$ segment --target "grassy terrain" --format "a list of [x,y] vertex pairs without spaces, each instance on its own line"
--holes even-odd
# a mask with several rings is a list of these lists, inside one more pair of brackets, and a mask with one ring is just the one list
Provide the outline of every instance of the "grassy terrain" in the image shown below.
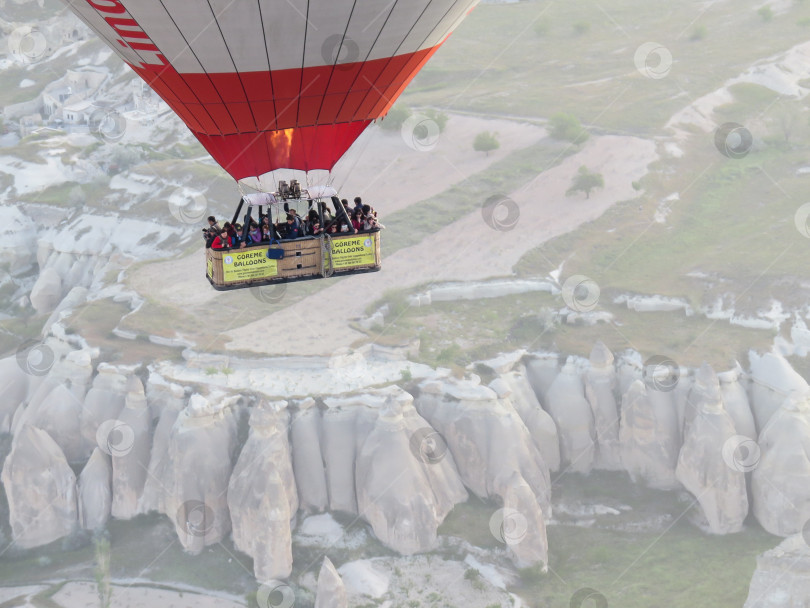
[[[549,546],[549,573],[541,574],[530,569],[523,571],[520,584],[511,590],[525,600],[530,608],[562,608],[568,606],[572,595],[579,589],[588,587],[604,595],[609,605],[630,608],[672,607],[677,608],[739,607],[745,602],[757,555],[775,546],[780,540],[766,533],[752,519],[744,533],[719,537],[706,535],[693,526],[684,515],[688,505],[679,501],[675,493],[651,490],[632,484],[625,474],[594,472],[588,477],[569,475],[556,481],[552,490],[554,504],[575,504],[632,505],[633,509],[618,515],[599,516],[592,527],[559,524],[547,527]],[[440,528],[440,533],[464,538],[474,545],[486,548],[502,547],[489,531],[489,519],[499,506],[471,498],[466,504],[457,506]],[[646,529],[638,524],[664,516],[654,528]]]
[[[810,4],[794,2],[786,12],[765,23],[756,11],[762,3],[748,0],[733,5],[694,3],[645,3],[634,0],[615,0],[608,4],[592,0],[577,2],[523,2],[507,6],[479,5],[416,78],[403,97],[403,102],[503,114],[546,117],[558,111],[572,112],[584,122],[636,134],[654,134],[678,109],[737,75],[755,61],[807,40],[810,32],[804,24],[810,15]],[[659,80],[645,78],[634,67],[634,52],[647,41],[655,41],[670,50],[673,60],[668,77]],[[723,59],[706,62],[707,56]]]
[[472,301],[437,302],[429,306],[409,307],[401,296],[391,295],[387,301],[392,310],[384,327],[375,327],[367,333],[377,343],[401,343],[414,335],[421,339],[421,362],[436,366],[467,365],[473,361],[491,357],[500,352],[522,348],[554,351],[587,356],[596,340],[601,340],[615,353],[630,347],[648,355],[659,354],[671,357],[683,365],[699,365],[706,360],[718,370],[733,368],[735,359],[745,362],[749,348],[766,349],[774,337],[771,332],[730,326],[724,321],[713,321],[697,315],[688,317],[683,313],[637,313],[611,301],[610,294],[604,294],[600,308],[614,315],[613,322],[593,325],[563,324],[554,318],[554,313],[565,305],[561,297],[541,292]]
[[[141,516],[129,522],[112,521],[108,526],[111,548],[111,576],[115,579],[143,578],[158,583],[175,583],[245,595],[256,587],[252,574],[252,560],[239,553],[228,540],[210,547],[197,556],[188,555],[183,550],[168,519],[160,515]],[[79,535],[70,540],[23,552],[13,551],[5,553],[0,571],[0,584],[24,585],[62,577],[81,580],[93,580],[95,564],[94,548],[88,536]]]
[[403,247],[413,245],[415,236],[424,238],[472,212],[477,212],[490,196],[503,194],[520,188],[543,172],[555,166],[577,149],[573,146],[546,138],[529,148],[518,150],[485,170],[466,179],[433,198],[411,205],[404,209],[385,217],[386,234],[383,243],[383,254],[388,255]]

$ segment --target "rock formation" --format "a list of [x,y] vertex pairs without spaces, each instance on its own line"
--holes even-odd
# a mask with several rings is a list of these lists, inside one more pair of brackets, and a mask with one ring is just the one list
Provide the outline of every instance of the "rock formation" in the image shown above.
[[31,303],[35,310],[40,314],[50,313],[54,310],[62,299],[63,291],[62,279],[57,271],[52,268],[44,268],[40,273],[35,283],[30,296]]
[[695,416],[687,427],[676,470],[676,477],[697,500],[707,521],[711,532],[717,534],[735,533],[741,530],[748,511],[748,501],[744,469],[726,461],[729,455],[723,447],[737,435],[733,420],[724,409],[719,382],[710,367],[705,364],[701,368],[699,376],[699,390],[693,390],[692,406],[697,410]]
[[79,524],[83,529],[93,531],[103,529],[106,525],[111,513],[112,499],[112,468],[109,458],[100,448],[96,448],[79,476],[78,485],[78,512]]
[[785,536],[799,533],[810,519],[810,403],[807,392],[794,392],[770,418],[760,433],[758,441],[760,452],[758,462],[753,461],[751,481],[754,514],[764,529],[773,534]]
[[677,433],[669,416],[659,417],[660,412],[652,407],[645,384],[637,379],[630,386],[622,400],[620,433],[621,453],[623,467],[635,482],[643,482],[650,487],[661,489],[671,489],[678,486],[675,474],[678,452],[673,450],[673,438]]
[[261,581],[289,578],[292,568],[291,523],[298,509],[298,496],[291,462],[287,431],[289,420],[286,401],[269,403],[263,402],[252,410],[250,417],[250,435],[233,470],[228,486],[227,500],[232,524],[234,545],[240,550],[253,558],[255,577]]
[[26,401],[28,395],[30,374],[25,373],[19,363],[16,356],[11,356],[0,360],[0,385],[3,397],[0,401],[0,433],[7,433],[11,431],[13,417],[18,408]]
[[45,431],[25,424],[15,436],[11,451],[4,464],[1,477],[8,503],[13,542],[18,547],[31,548],[48,544],[73,532],[77,524],[76,478],[57,443]]
[[106,422],[116,420],[125,403],[127,379],[125,375],[119,372],[117,368],[105,363],[100,363],[97,367],[97,374],[93,380],[92,385],[85,397],[84,404],[80,420],[83,450],[84,455],[89,456],[98,444],[97,434],[100,425]]
[[438,527],[456,503],[466,501],[467,494],[459,478],[451,454],[425,451],[422,444],[424,431],[432,432],[427,423],[414,411],[411,395],[395,388],[365,396],[380,401],[377,407],[379,415],[356,457],[356,486],[358,507],[380,541],[404,555],[430,550],[435,547]]
[[176,531],[184,549],[191,554],[199,554],[205,546],[219,542],[230,530],[230,516],[227,504],[228,483],[231,475],[233,454],[236,446],[237,416],[233,409],[240,398],[213,394],[207,398],[197,394],[191,396],[188,405],[178,416],[169,438],[168,463],[162,480],[164,513],[174,522]]
[[734,369],[718,374],[724,407],[734,422],[736,434],[756,440],[757,436],[756,424],[746,390],[742,383],[742,371],[738,364]]
[[499,398],[508,400],[526,426],[531,436],[541,453],[550,471],[557,471],[560,467],[560,457],[559,440],[556,427],[552,418],[542,407],[528,379],[528,375],[525,368],[522,364],[517,364],[513,370],[501,374],[490,386],[497,393]]
[[543,408],[547,406],[546,394],[560,370],[559,363],[559,355],[555,353],[536,353],[526,358],[526,376]]
[[320,512],[328,509],[329,501],[323,455],[321,451],[321,414],[314,399],[308,398],[296,403],[297,407],[293,413],[290,428],[292,451],[292,458],[296,479],[298,483],[298,491],[300,503],[300,509],[306,513]]
[[585,473],[590,472],[594,461],[596,442],[596,434],[591,406],[585,398],[583,385],[573,360],[569,359],[548,390],[547,395],[547,408],[557,428],[560,446],[561,464],[569,471]]
[[808,384],[791,366],[785,358],[778,354],[768,353],[760,357],[752,352],[749,356],[751,364],[751,382],[750,386],[751,400],[751,405],[757,426],[757,430],[761,432],[770,418],[780,407],[785,398],[795,391],[804,392],[808,390]]
[[[525,512],[520,515],[528,521],[538,521],[551,516],[549,472],[540,452],[517,413],[488,388],[480,385],[478,376],[466,380],[428,381],[421,383],[416,405],[419,412],[439,434],[441,445],[446,445],[455,462],[464,485],[481,498],[499,497],[503,503],[508,500],[519,505]],[[523,541],[527,543],[517,551],[510,552],[515,562],[525,564],[526,555],[544,555],[546,544],[544,528],[535,526],[535,536]],[[531,490],[535,500],[526,500],[524,484]]]
[[324,557],[323,563],[319,572],[317,584],[317,593],[314,608],[348,608],[348,601],[344,584],[340,576],[331,561],[328,557]]
[[102,450],[112,457],[113,489],[112,516],[119,519],[130,519],[139,513],[138,504],[144,489],[149,464],[152,441],[151,420],[142,382],[135,376],[131,376],[128,382],[124,408],[120,413],[117,420],[102,426],[98,433],[99,444]]
[[757,566],[750,584],[748,596],[743,608],[799,608],[810,604],[810,542],[799,533],[784,540],[781,544],[757,557]]
[[642,380],[643,362],[641,354],[633,350],[628,350],[621,354],[617,363],[617,378],[619,395],[623,397],[635,380]]
[[164,495],[160,480],[166,477],[168,468],[171,464],[168,456],[170,436],[174,425],[180,413],[186,405],[183,388],[176,384],[167,383],[156,374],[151,374],[147,387],[147,400],[151,411],[159,411],[159,418],[152,439],[152,445],[146,479],[138,507],[139,513],[146,513],[152,511],[165,512],[165,506],[163,501]]
[[614,357],[610,350],[599,340],[592,350],[590,357],[590,367],[586,373],[584,382],[585,394],[593,415],[597,443],[594,461],[594,468],[608,470],[622,470],[619,437],[619,408],[616,398],[618,382],[614,364]]
[[330,510],[358,514],[356,496],[355,467],[359,444],[369,433],[377,416],[377,412],[368,406],[365,398],[359,397],[338,399],[328,398],[324,400],[327,408],[323,413],[321,424],[321,449],[326,470],[326,479]]
[[47,432],[61,448],[68,462],[73,463],[83,462],[88,456],[83,451],[80,422],[84,400],[92,370],[90,354],[86,351],[73,351],[62,360],[56,362],[47,380],[38,388],[36,401],[32,398],[26,411],[23,423],[32,425]]

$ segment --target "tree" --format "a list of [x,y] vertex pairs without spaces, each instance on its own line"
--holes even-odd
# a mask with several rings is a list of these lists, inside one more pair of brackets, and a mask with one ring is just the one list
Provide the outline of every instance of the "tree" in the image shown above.
[[110,543],[107,537],[100,535],[94,539],[94,543],[96,562],[95,576],[100,608],[110,608],[112,596],[111,578],[110,571]]
[[473,144],[473,148],[475,151],[484,152],[488,157],[488,153],[501,147],[497,138],[497,134],[487,131],[485,131],[478,134],[475,138]]
[[439,133],[443,133],[447,123],[449,119],[448,115],[441,111],[438,111],[434,109],[429,109],[424,112],[424,115],[434,122],[435,122],[439,129]]
[[573,178],[571,187],[566,191],[566,195],[569,196],[578,192],[584,192],[586,195],[586,199],[588,199],[592,190],[596,188],[604,188],[604,180],[602,175],[598,173],[592,173],[585,166],[581,166]]
[[412,113],[410,109],[403,106],[399,105],[391,108],[387,114],[380,123],[381,128],[388,131],[399,131],[406,120],[410,117]]
[[578,36],[586,34],[590,29],[590,23],[585,21],[580,21],[573,24],[574,34]]
[[582,126],[578,118],[571,114],[561,112],[553,115],[549,120],[549,132],[552,138],[562,140],[569,141],[576,144],[580,144],[588,139],[589,134]]
[[770,22],[773,18],[774,14],[772,9],[769,5],[765,5],[758,9],[757,13],[761,18],[765,22]]

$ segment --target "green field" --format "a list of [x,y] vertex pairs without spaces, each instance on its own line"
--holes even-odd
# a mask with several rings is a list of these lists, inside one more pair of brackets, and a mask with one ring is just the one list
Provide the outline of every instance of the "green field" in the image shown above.
[[[521,570],[520,582],[511,590],[522,598],[530,608],[567,608],[573,594],[581,588],[590,588],[603,595],[610,606],[629,608],[687,608],[698,607],[739,608],[745,601],[758,554],[775,546],[780,540],[763,531],[750,516],[743,533],[719,537],[704,534],[689,522],[689,504],[681,502],[675,493],[652,490],[631,483],[625,474],[596,471],[587,477],[576,474],[564,476],[552,485],[553,504],[599,504],[609,506],[632,505],[632,510],[616,515],[596,516],[596,523],[588,527],[577,526],[556,514],[561,523],[547,527],[549,547],[549,572],[544,574],[532,569]],[[457,506],[440,528],[440,533],[462,537],[475,546],[494,549],[502,546],[489,531],[489,519],[499,506],[471,498],[467,503]]]

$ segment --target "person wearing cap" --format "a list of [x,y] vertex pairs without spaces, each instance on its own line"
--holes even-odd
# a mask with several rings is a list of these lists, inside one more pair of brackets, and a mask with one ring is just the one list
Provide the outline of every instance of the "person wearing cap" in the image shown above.
[[300,237],[301,233],[300,224],[296,220],[296,216],[290,212],[286,216],[286,226],[284,229],[284,239],[296,239]]

